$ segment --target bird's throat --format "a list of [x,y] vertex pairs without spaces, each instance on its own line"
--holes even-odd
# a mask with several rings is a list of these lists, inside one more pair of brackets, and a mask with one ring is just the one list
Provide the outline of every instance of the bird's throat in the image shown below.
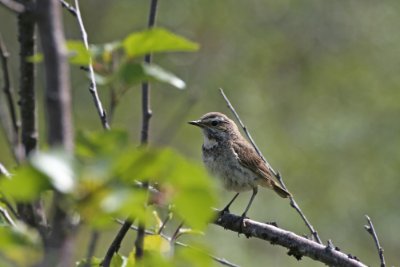
[[209,149],[213,148],[218,145],[218,143],[216,139],[210,138],[206,135],[204,135],[204,141],[203,146],[205,149]]

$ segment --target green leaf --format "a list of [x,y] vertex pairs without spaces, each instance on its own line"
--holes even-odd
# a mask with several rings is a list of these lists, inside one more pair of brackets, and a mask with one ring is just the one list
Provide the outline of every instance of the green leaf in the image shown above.
[[184,89],[186,86],[185,82],[173,74],[154,64],[148,64],[142,63],[142,67],[144,72],[146,76],[160,82],[163,82],[171,85],[179,89]]
[[90,54],[88,50],[86,48],[83,42],[79,41],[67,41],[67,43],[66,43],[69,53],[69,61],[71,64],[82,65],[89,65],[90,63]]
[[169,84],[179,89],[184,89],[186,85],[185,82],[173,74],[154,64],[142,63],[134,63],[129,61],[121,66],[117,74],[118,79],[124,83],[129,86],[140,83],[146,81],[157,81]]
[[177,35],[162,28],[154,28],[144,31],[131,34],[123,40],[123,46],[128,56],[133,57],[144,55],[150,53],[162,52],[181,51],[195,51],[199,49],[199,45],[183,37]]
[[33,55],[26,58],[26,61],[32,63],[38,63],[42,62],[44,57],[42,53],[37,53]]
[[126,132],[119,130],[114,130],[109,131],[99,132],[88,132],[82,131],[78,132],[76,139],[77,140],[76,147],[76,152],[79,156],[91,158],[103,156],[108,156],[113,157],[117,154],[120,154],[123,149],[127,147],[128,143],[128,136]]
[[41,254],[41,247],[42,247],[39,236],[37,232],[28,228],[26,225],[19,223],[14,227],[0,227],[0,250],[2,255],[11,260],[19,264],[17,266],[30,266],[31,264],[40,260]]
[[212,218],[213,214],[210,208],[215,204],[216,198],[214,182],[208,175],[204,168],[191,162],[171,149],[154,149],[148,148],[146,149],[136,149],[120,157],[115,163],[114,169],[115,175],[121,177],[124,181],[144,180],[148,180],[159,183],[161,187],[165,186],[171,188],[171,200],[175,210],[185,221],[189,226],[198,229],[203,229]]
[[191,267],[201,267],[214,266],[213,262],[206,248],[199,248],[201,247],[195,249],[191,248],[180,247],[176,249],[176,253],[174,259],[175,265]]
[[162,254],[166,254],[170,252],[171,248],[170,244],[167,240],[163,238],[159,235],[146,235],[144,239],[144,250],[158,252]]
[[[90,267],[96,267],[100,266],[100,265],[102,261],[102,259],[96,257],[92,257],[91,262]],[[87,267],[87,259],[83,259],[78,262],[77,261],[76,267]]]
[[112,53],[121,48],[122,44],[120,41],[116,41],[114,42],[97,45],[90,45],[90,51],[92,55],[93,56],[97,58],[100,57],[106,63],[110,63],[112,58]]
[[55,150],[44,153],[40,152],[34,153],[30,159],[30,162],[33,167],[47,177],[48,179],[55,189],[62,193],[71,193],[75,189],[76,181],[75,172],[72,161],[72,158],[64,152],[60,150]]
[[35,199],[39,197],[41,193],[52,188],[50,183],[44,174],[41,173],[31,166],[27,165],[19,168],[12,177],[11,179],[0,179],[0,187],[3,193],[13,198],[17,201],[30,201]]

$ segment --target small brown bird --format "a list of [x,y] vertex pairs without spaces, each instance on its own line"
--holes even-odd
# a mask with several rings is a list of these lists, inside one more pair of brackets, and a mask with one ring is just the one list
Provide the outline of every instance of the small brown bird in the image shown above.
[[242,223],[258,191],[258,186],[268,187],[273,190],[281,197],[286,198],[290,196],[290,193],[281,187],[274,179],[274,175],[269,169],[253,147],[241,134],[236,124],[224,114],[217,112],[211,112],[202,116],[199,120],[191,121],[188,123],[201,128],[204,136],[204,140],[202,150],[203,161],[208,170],[213,174],[222,179],[223,184],[226,189],[237,192],[233,198],[221,212],[229,211],[230,206],[241,192],[253,189],[253,193],[247,206],[241,217]]

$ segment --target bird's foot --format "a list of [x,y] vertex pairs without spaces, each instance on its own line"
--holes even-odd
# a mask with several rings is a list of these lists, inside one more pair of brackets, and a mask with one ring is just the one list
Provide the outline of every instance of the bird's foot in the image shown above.
[[220,211],[219,214],[221,216],[225,214],[226,213],[230,213],[229,207],[226,207]]
[[241,234],[243,234],[243,231],[246,226],[246,224],[245,219],[249,219],[248,218],[246,215],[246,213],[243,213],[242,215],[235,223],[239,222],[239,226],[238,237]]

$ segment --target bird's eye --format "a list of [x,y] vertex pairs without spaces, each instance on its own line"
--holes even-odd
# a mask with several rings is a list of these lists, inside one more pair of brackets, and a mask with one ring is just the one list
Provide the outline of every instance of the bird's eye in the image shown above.
[[219,122],[217,120],[213,120],[211,123],[212,126],[217,126]]

